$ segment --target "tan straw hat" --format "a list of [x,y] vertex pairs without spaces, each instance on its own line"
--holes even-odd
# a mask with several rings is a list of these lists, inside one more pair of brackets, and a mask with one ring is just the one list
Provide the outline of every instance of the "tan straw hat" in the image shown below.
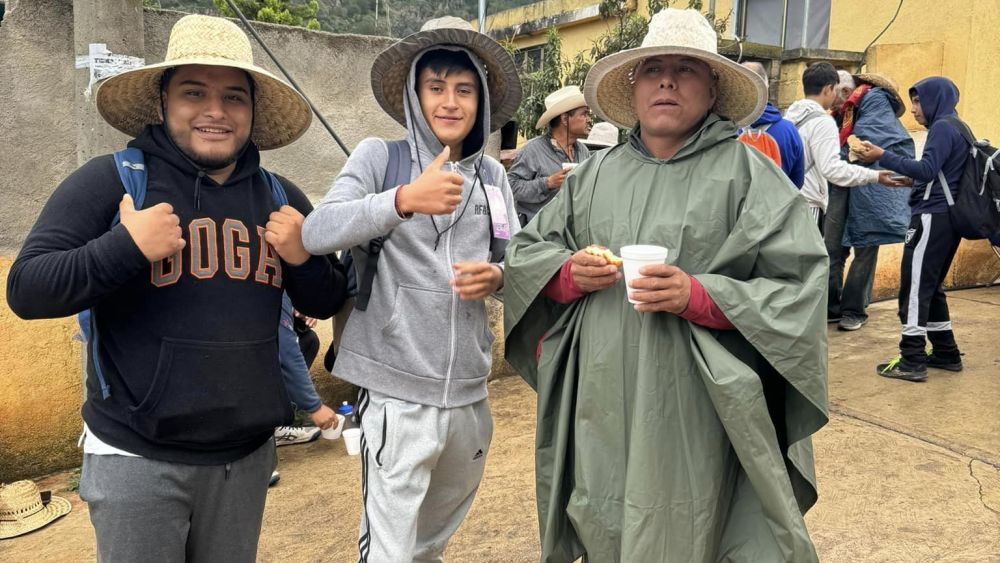
[[428,49],[435,46],[455,45],[469,50],[478,57],[486,69],[491,118],[490,131],[495,131],[508,122],[517,110],[522,98],[522,91],[519,77],[512,59],[505,49],[490,37],[475,31],[467,21],[450,15],[427,21],[420,31],[398,41],[380,53],[372,64],[371,77],[372,90],[379,105],[394,119],[405,127],[404,90],[414,57]]
[[898,92],[898,88],[895,82],[887,76],[877,73],[861,73],[863,74],[852,75],[857,85],[864,84],[868,84],[874,87],[881,88],[891,95],[897,102],[895,113],[896,117],[901,117],[905,112],[905,106]]
[[546,110],[540,117],[535,126],[536,129],[543,129],[554,118],[564,113],[587,105],[584,95],[578,86],[574,85],[570,85],[557,90],[549,94],[544,101]]
[[619,129],[609,122],[601,122],[593,125],[588,137],[581,141],[589,148],[604,148],[617,145],[619,141]]
[[244,70],[253,77],[255,90],[254,126],[250,137],[260,150],[280,148],[297,139],[308,129],[312,116],[306,101],[294,88],[262,68],[254,64],[251,45],[247,35],[234,23],[222,18],[199,15],[189,15],[180,19],[172,29],[164,62],[145,66],[119,74],[108,79],[99,86],[96,103],[101,116],[115,128],[133,137],[138,136],[146,125],[160,123],[160,78],[167,69],[185,65],[205,65],[229,67]]
[[715,113],[742,126],[750,125],[762,114],[767,102],[767,92],[762,80],[753,72],[718,54],[716,32],[702,14],[692,9],[681,10],[666,8],[651,17],[648,31],[640,47],[619,52],[598,60],[589,71],[584,88],[585,96],[589,106],[603,119],[625,129],[633,127],[637,120],[632,104],[632,85],[629,76],[642,60],[650,57],[668,55],[682,55],[703,61],[718,74],[717,98],[714,108]]
[[7,484],[0,484],[0,539],[15,537],[41,528],[71,511],[71,506],[68,500],[54,496],[50,497],[46,505],[43,501],[43,497],[33,482],[25,480]]

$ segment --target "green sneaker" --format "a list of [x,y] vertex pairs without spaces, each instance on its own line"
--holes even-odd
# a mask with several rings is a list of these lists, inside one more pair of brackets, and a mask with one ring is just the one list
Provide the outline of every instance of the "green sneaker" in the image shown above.
[[910,364],[904,361],[901,356],[897,356],[888,363],[880,364],[876,367],[877,374],[883,377],[894,379],[900,379],[913,382],[925,382],[928,378],[926,365]]

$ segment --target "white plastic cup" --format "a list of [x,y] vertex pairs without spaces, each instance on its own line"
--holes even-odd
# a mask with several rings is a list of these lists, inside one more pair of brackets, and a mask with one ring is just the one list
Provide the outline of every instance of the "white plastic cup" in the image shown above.
[[629,284],[636,279],[644,277],[639,272],[640,268],[647,265],[664,264],[669,256],[669,249],[660,246],[650,245],[633,245],[622,247],[619,252],[623,262],[623,271],[629,303],[636,304],[640,302],[633,299],[633,294],[645,291],[631,288]]
[[330,428],[322,430],[321,431],[323,439],[334,440],[339,439],[344,428],[345,419],[344,415],[336,414],[337,424]]
[[350,428],[343,430],[342,434],[348,455],[359,455],[361,452],[361,428]]

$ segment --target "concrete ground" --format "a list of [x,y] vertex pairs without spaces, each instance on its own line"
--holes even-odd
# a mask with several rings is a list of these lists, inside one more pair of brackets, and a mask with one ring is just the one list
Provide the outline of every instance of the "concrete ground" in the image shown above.
[[[877,378],[873,365],[894,355],[899,329],[892,301],[871,306],[871,320],[860,332],[846,333],[830,328],[830,424],[814,438],[821,499],[805,518],[823,562],[1000,562],[1000,343],[996,336],[1000,323],[1000,287],[949,293],[958,341],[966,353],[964,373],[932,371],[928,383],[918,384]],[[279,449],[281,481],[269,494],[259,551],[260,561],[354,561],[359,505],[359,458],[347,456],[341,441],[322,441]],[[521,562],[537,561],[538,553],[533,473],[534,393],[516,377],[489,384],[496,429],[484,480],[471,513],[450,544],[448,561]],[[85,504],[68,492],[74,512],[44,529],[16,539],[0,541],[0,561],[93,561],[94,542]],[[42,485],[57,489],[66,486],[67,473],[42,479]]]

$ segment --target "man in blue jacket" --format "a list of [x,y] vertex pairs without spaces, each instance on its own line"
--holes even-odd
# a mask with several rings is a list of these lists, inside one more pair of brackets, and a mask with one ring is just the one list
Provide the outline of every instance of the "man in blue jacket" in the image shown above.
[[[910,196],[911,220],[906,236],[901,268],[901,280],[899,298],[899,315],[903,326],[899,357],[877,367],[878,375],[918,382],[927,380],[927,366],[956,372],[962,370],[961,356],[954,338],[946,297],[941,286],[962,238],[952,229],[947,200],[938,176],[944,175],[953,200],[957,195],[957,190],[970,147],[956,126],[959,91],[953,82],[944,77],[928,77],[909,89],[914,119],[929,130],[921,160],[904,158],[870,144],[862,157],[913,179],[914,188]],[[930,355],[926,351],[927,338],[933,347]]]
[[[902,243],[909,221],[908,195],[905,190],[874,183],[851,188],[831,186],[824,228],[824,234],[830,261],[830,281],[828,297],[828,322],[837,322],[840,330],[852,331],[860,329],[868,320],[866,310],[870,300],[880,245]],[[847,140],[851,135],[883,147],[888,151],[909,158],[914,158],[914,142],[898,118],[905,110],[896,88],[888,78],[875,74],[851,75],[844,71],[839,71],[838,98],[832,109],[839,128],[842,158],[849,159]],[[853,252],[853,259],[844,280],[847,257]]]
[[[802,140],[795,125],[782,117],[780,111],[768,100],[763,114],[751,125],[751,129],[765,132],[773,138],[777,144],[780,151],[782,169],[797,189],[801,189],[804,181],[804,154]],[[767,72],[760,62],[747,62],[742,65],[759,75],[765,83],[765,87],[769,87],[769,80]]]

